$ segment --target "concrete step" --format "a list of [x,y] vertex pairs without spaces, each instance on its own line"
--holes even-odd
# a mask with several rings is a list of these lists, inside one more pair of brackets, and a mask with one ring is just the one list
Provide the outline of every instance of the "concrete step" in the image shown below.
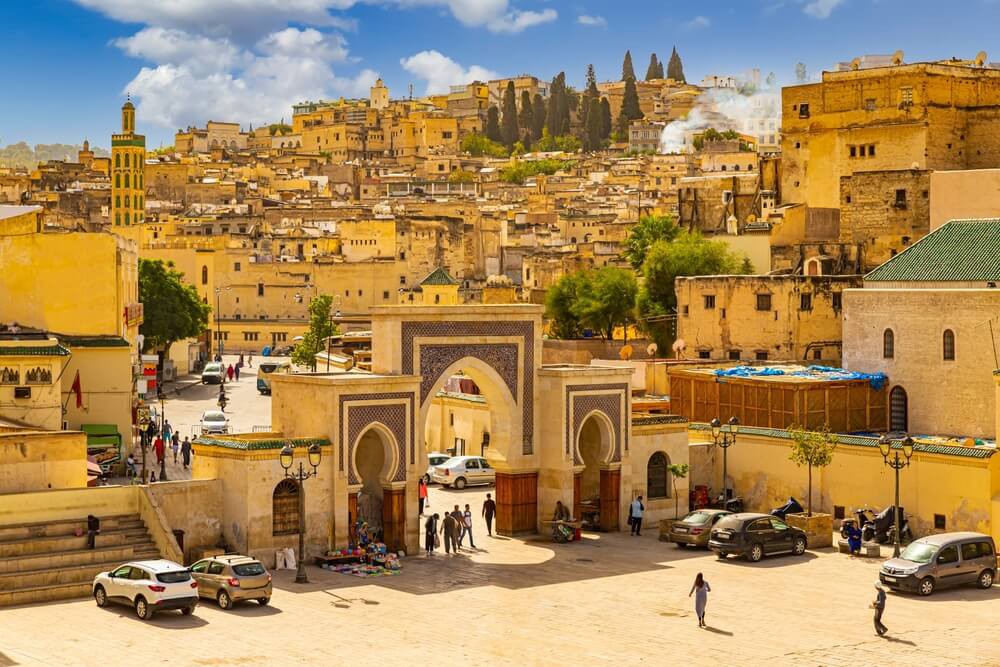
[[14,590],[0,591],[0,607],[27,604],[33,604],[86,597],[91,596],[91,582],[71,584],[61,584],[46,586],[27,587]]
[[[33,555],[87,549],[87,534],[79,536],[70,534],[30,538],[14,541],[0,542],[0,558]],[[149,536],[144,525],[119,529],[102,529],[96,537],[95,543],[97,547],[120,546]]]
[[[96,575],[102,572],[112,570],[121,565],[122,561],[116,560],[70,567],[48,568],[37,570],[0,574],[0,593],[25,588],[30,588],[42,586],[86,584],[91,583]],[[144,552],[137,552],[133,560],[159,558],[159,553],[154,549]]]
[[[86,517],[83,518],[64,520],[42,524],[34,523],[0,525],[0,543],[12,541],[20,541],[32,538],[40,537],[74,535],[78,531],[85,535],[86,529]],[[138,514],[124,514],[101,517],[101,531],[145,526]]]
[[0,558],[0,574],[69,567],[113,561],[123,561],[136,560],[136,552],[147,552],[151,549],[156,550],[155,544],[147,535],[139,538],[128,538],[124,544],[93,549],[78,549],[38,554]]

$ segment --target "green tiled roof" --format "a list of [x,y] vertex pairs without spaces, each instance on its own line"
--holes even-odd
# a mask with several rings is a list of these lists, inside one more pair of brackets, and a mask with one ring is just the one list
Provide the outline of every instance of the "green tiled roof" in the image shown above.
[[68,356],[70,351],[60,345],[49,345],[45,346],[14,346],[8,347],[4,346],[0,346],[0,357],[5,356]]
[[631,421],[633,426],[645,426],[665,424],[675,424],[688,422],[686,418],[676,415],[647,415],[643,416],[634,416]]
[[1000,281],[1000,219],[978,219],[952,220],[880,266],[865,276],[865,282],[957,282]]
[[451,277],[447,270],[442,267],[438,267],[425,278],[421,281],[420,285],[453,285],[458,284],[458,281]]
[[128,341],[120,336],[78,336],[55,334],[61,342],[71,347],[129,347]]
[[306,448],[314,444],[322,446],[330,446],[329,440],[324,438],[320,439],[297,438],[289,439],[276,439],[260,440],[204,436],[198,436],[192,444],[202,444],[243,451],[250,451],[282,449],[287,444],[291,444],[295,448]]
[[[991,457],[998,451],[992,447],[973,447],[949,445],[944,445],[922,442],[915,440],[914,445],[914,451],[919,452],[980,459],[986,459]],[[738,434],[753,435],[791,440],[792,436],[790,430],[744,426],[740,426]],[[878,438],[868,436],[845,434],[832,434],[838,444],[842,444],[878,448]],[[710,431],[710,425],[703,423],[692,423],[689,428],[698,431]],[[892,447],[896,449],[902,446],[900,440],[897,438],[892,440]]]

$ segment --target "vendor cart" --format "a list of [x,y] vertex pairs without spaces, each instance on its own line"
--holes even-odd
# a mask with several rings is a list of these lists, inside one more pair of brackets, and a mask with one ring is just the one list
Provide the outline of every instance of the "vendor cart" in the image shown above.
[[542,521],[543,525],[547,525],[551,526],[552,536],[554,542],[565,543],[579,539],[579,536],[582,525],[582,521],[578,519],[572,519],[568,520],[554,520]]

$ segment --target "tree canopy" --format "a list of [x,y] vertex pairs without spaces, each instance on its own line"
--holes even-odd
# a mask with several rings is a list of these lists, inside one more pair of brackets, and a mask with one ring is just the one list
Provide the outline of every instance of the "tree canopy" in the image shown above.
[[545,101],[540,93],[536,93],[532,105],[532,133],[533,141],[540,139],[546,126],[546,106]]
[[650,61],[644,79],[648,81],[653,79],[662,78],[660,74],[661,70],[661,66],[658,60],[655,52],[650,55]]
[[310,302],[308,309],[310,317],[308,330],[303,337],[294,348],[292,354],[292,362],[298,365],[312,367],[315,371],[316,365],[315,355],[323,349],[325,339],[338,333],[337,327],[331,320],[330,313],[334,299],[329,295],[324,295],[315,296]]
[[506,157],[509,153],[508,149],[501,144],[491,140],[485,136],[480,134],[469,134],[464,137],[460,145],[461,150],[477,157],[481,156],[496,157]]
[[529,178],[541,174],[550,175],[568,167],[570,163],[552,158],[528,161],[520,160],[515,160],[501,168],[499,175],[501,181],[509,183],[523,184]]
[[625,83],[623,98],[618,120],[618,139],[621,141],[627,141],[628,137],[628,131],[631,121],[643,118],[643,113],[640,107],[638,95],[634,78],[628,78]]
[[636,78],[631,55],[630,51],[627,50],[624,57],[622,68],[622,74],[621,81],[627,81]]
[[553,136],[549,134],[548,129],[545,129],[536,144],[535,149],[541,152],[551,152],[560,151],[570,153],[580,150],[581,146],[581,142],[576,136],[568,135]]
[[679,235],[680,229],[676,224],[674,218],[669,215],[644,215],[631,230],[626,242],[625,256],[637,271],[641,270],[646,258],[649,248],[657,241],[671,241]]
[[529,92],[525,90],[521,95],[521,107],[518,116],[518,124],[522,142],[529,147],[538,137],[533,135],[533,128],[534,124],[533,115],[533,108],[531,96]]
[[500,125],[499,110],[495,105],[491,105],[488,110],[487,115],[487,123],[485,133],[487,138],[492,142],[503,143],[503,137]]
[[139,331],[144,337],[143,350],[165,349],[178,340],[200,336],[208,327],[210,307],[202,301],[194,286],[183,283],[183,274],[175,269],[173,263],[165,263],[161,260],[139,259],[139,299],[144,305],[144,319]]
[[583,271],[564,275],[546,293],[546,315],[552,322],[552,334],[559,338],[575,338],[580,336],[586,328],[593,329],[606,339],[612,339],[615,328],[627,326],[634,321],[634,306],[638,288],[634,274],[630,271],[607,265],[594,271]]
[[610,137],[612,129],[612,115],[609,101],[606,97],[601,99],[601,129],[602,139],[607,139]]
[[513,81],[508,81],[502,102],[501,125],[501,132],[504,144],[510,147],[519,140],[518,112],[517,107],[516,93]]
[[666,74],[668,78],[681,82],[686,82],[681,59],[675,47],[673,47],[671,56],[668,62]]
[[570,101],[564,72],[561,72],[553,78],[549,91],[549,101],[546,119],[546,126],[553,137],[570,133]]

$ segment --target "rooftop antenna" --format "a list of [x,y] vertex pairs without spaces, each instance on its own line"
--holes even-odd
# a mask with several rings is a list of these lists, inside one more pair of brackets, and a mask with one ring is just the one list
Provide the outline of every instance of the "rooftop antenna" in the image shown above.
[[413,86],[412,81],[409,85],[409,99],[412,100],[413,98]]

